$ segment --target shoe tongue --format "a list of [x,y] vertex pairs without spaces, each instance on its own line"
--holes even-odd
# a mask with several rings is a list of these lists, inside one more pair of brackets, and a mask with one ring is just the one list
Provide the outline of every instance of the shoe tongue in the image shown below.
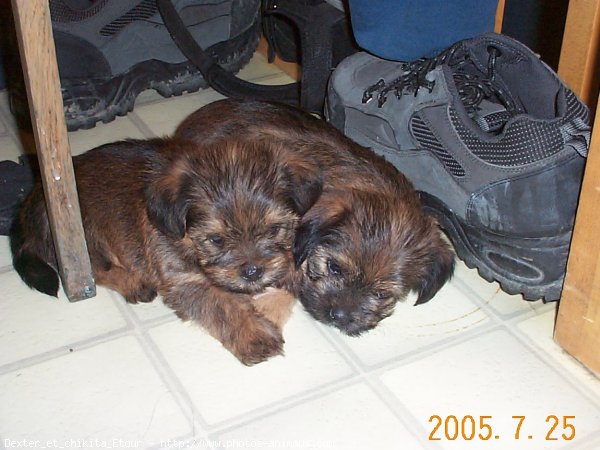
[[[503,82],[497,71],[497,67],[500,61],[496,60],[492,70],[493,79],[490,78],[490,54],[487,44],[479,42],[475,45],[470,45],[463,43],[457,58],[450,68],[455,85],[459,93],[460,100],[466,110],[469,117],[486,133],[500,133],[508,120],[515,114],[509,111],[504,101],[499,98],[500,92],[507,92]],[[510,98],[511,103],[515,100]]]
[[[460,74],[447,66],[443,67],[446,77],[452,78],[457,94],[456,99],[464,106],[467,116],[477,124],[485,133],[495,133],[501,131],[507,121],[512,116],[505,106],[487,86],[482,80],[487,81],[487,76],[477,70],[473,64],[467,63],[461,67]],[[469,78],[464,77],[466,73]]]
[[505,109],[503,105],[484,100],[479,106],[480,107],[468,115],[485,133],[497,133],[501,131],[506,123],[511,118],[511,114]]

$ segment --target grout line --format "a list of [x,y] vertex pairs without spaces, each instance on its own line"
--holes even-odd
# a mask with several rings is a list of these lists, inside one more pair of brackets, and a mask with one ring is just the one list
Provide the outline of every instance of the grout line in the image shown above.
[[379,363],[369,368],[369,373],[379,376],[384,372],[402,367],[422,360],[434,355],[442,353],[449,349],[477,339],[485,335],[493,333],[502,327],[502,324],[492,324],[487,327],[481,327],[469,331],[454,338],[436,342],[421,348],[416,349],[407,354]]
[[491,320],[489,324],[480,325],[468,330],[450,337],[445,337],[438,340],[413,349],[403,354],[392,356],[389,358],[371,365],[362,361],[345,342],[334,336],[332,330],[332,339],[339,341],[337,346],[342,351],[348,352],[352,357],[356,358],[356,364],[364,371],[368,373],[378,372],[392,367],[394,368],[420,360],[453,346],[471,340],[480,336],[491,332],[501,325]]
[[[272,416],[275,413],[306,402],[306,401],[338,390],[339,387],[351,382],[357,378],[355,374],[348,375],[307,390],[275,400],[269,403],[261,405],[236,416],[230,417],[219,422],[209,423],[205,420],[200,424],[209,438],[214,437],[225,432],[256,421],[268,416]],[[179,380],[175,374],[173,375],[180,385]],[[168,362],[164,361],[165,366],[169,366]],[[187,393],[184,388],[182,385],[181,389]],[[197,416],[202,417],[199,412]],[[157,348],[156,352],[161,352]]]
[[[573,374],[571,370],[567,368],[559,362],[550,354],[516,326],[512,328],[509,323],[506,328],[513,337],[524,347],[528,350],[539,360],[547,366],[570,386],[584,397],[590,400],[595,408],[600,412],[600,396],[594,391],[587,388],[587,384],[583,385],[573,381]],[[572,363],[578,365],[584,370],[588,371],[590,375],[596,377],[585,366],[573,358]],[[513,324],[514,326],[528,319],[524,319]]]
[[276,414],[277,413],[308,402],[338,391],[352,384],[358,383],[360,380],[356,374],[351,374],[292,395],[271,402],[260,406],[233,417],[227,419],[207,426],[210,432],[208,436],[215,437],[227,432]]
[[[586,437],[583,442],[578,442],[577,444],[578,446],[576,450],[596,450],[600,448],[600,431],[591,432],[590,436]],[[573,444],[570,442],[564,445],[560,450],[573,450]]]
[[[422,427],[418,421],[402,403],[379,379],[360,359],[346,344],[335,336],[336,331],[319,324],[316,327],[323,337],[330,342],[338,352],[359,374],[358,379],[366,384],[378,399],[383,402],[390,411],[399,421],[410,434],[422,445],[432,450],[441,450],[441,447],[426,440],[423,436],[426,436],[426,430]],[[416,430],[423,431],[419,435]]]
[[[479,295],[460,278],[455,278],[453,282],[458,281],[457,289],[464,294],[477,299],[476,303],[490,319],[490,323],[456,336],[443,342],[437,342],[418,349],[371,366],[364,364],[348,345],[335,335],[333,331],[316,324],[315,328],[332,346],[355,373],[283,399],[209,426],[196,409],[189,395],[149,333],[151,329],[178,319],[165,315],[144,321],[134,313],[133,307],[120,301],[116,303],[128,326],[71,344],[28,358],[0,366],[0,375],[45,362],[51,359],[63,356],[69,347],[77,347],[77,351],[87,349],[129,335],[134,335],[161,379],[172,394],[192,428],[192,433],[203,431],[216,436],[246,425],[357,384],[366,383],[375,394],[411,432],[423,427],[414,423],[416,419],[397,396],[377,377],[384,372],[425,358],[485,334],[504,329],[522,345],[548,366],[578,392],[587,397],[591,396],[569,380],[568,372],[551,357],[552,365],[543,357],[549,354],[515,325],[540,314],[535,310],[518,312],[505,316],[489,305],[490,300]],[[156,136],[134,110],[129,116],[136,127],[147,139]],[[594,443],[600,444],[600,433],[593,433],[582,442],[587,450],[595,449]],[[281,72],[249,79],[254,82],[281,77]],[[12,265],[0,266],[0,275],[12,271]],[[149,105],[165,102],[171,99],[158,99],[144,104]],[[12,127],[6,125],[7,135],[15,140]],[[204,430],[194,430],[196,418],[200,419],[199,426]],[[0,121],[4,112],[0,101]],[[190,439],[187,434],[177,440]],[[596,404],[600,405],[598,398],[594,396]],[[186,413],[188,406],[192,418]],[[165,448],[156,444],[153,448]],[[572,448],[566,444],[565,450]]]
[[215,436],[272,415],[280,411],[288,408],[336,391],[341,387],[357,382],[359,373],[350,366],[352,372],[339,378],[309,389],[260,406],[233,417],[228,418],[222,421],[207,425],[210,432],[209,436]]
[[[128,117],[134,125],[142,134],[146,139],[151,139],[159,136],[153,132],[150,128],[140,117],[134,110],[128,114]],[[147,103],[150,104],[152,103]]]
[[0,266],[0,275],[2,275],[10,272],[14,270],[12,265],[7,265],[5,266]]
[[[344,387],[357,381],[359,375],[358,371],[348,364],[351,370],[349,374],[344,375],[339,378],[283,398],[247,411],[244,413],[213,424],[209,426],[210,436],[216,436],[228,431],[272,415],[279,411],[301,404],[321,396],[337,391],[340,387]],[[348,363],[343,356],[344,362]]]
[[[279,412],[298,406],[339,391],[354,385],[363,383],[370,389],[377,398],[383,402],[392,414],[417,441],[432,450],[442,450],[438,445],[432,447],[430,442],[425,439],[426,431],[412,414],[399,401],[395,395],[388,392],[382,393],[388,389],[376,378],[365,372],[363,366],[357,362],[356,357],[352,358],[352,350],[340,347],[325,328],[319,324],[314,324],[317,331],[336,349],[338,353],[354,372],[346,378],[335,380],[312,390],[304,392],[257,409],[215,425],[211,431],[210,438],[217,440],[224,434],[228,432],[265,418],[273,416]],[[253,414],[253,412],[260,410],[261,414]],[[418,434],[415,430],[419,430],[422,434]]]
[[[425,446],[429,444],[432,450],[442,449],[436,444],[433,446],[422,437],[427,434],[418,421],[394,394],[389,391],[383,384],[376,375],[374,375],[369,367],[362,363],[359,357],[342,341],[334,335],[334,330],[327,329],[323,326],[319,325],[318,330],[338,351],[338,352],[353,368],[359,372],[359,377],[386,406],[405,428],[421,445]],[[416,430],[423,431],[420,435]]]
[[[492,322],[490,326],[480,327],[455,337],[454,339],[441,342],[436,342],[408,353],[371,366],[365,365],[345,342],[337,338],[334,330],[326,330],[327,334],[323,333],[341,354],[346,356],[351,362],[357,366],[362,373],[362,379],[376,395],[419,443],[425,448],[433,450],[441,450],[440,445],[427,440],[427,431],[404,403],[380,380],[379,376],[383,373],[425,358],[453,346],[458,345],[482,335],[487,334],[501,326]],[[429,349],[430,351],[423,352],[424,348]]]
[[[142,103],[134,105],[140,107],[142,107],[160,104],[168,102],[173,99],[182,98],[186,96],[201,95],[205,93],[216,92],[213,88],[208,87],[191,92],[186,92],[179,96],[163,97],[145,101]],[[277,72],[268,73],[258,76],[243,79],[244,81],[253,82],[261,82],[278,79],[283,77],[290,78],[283,84],[292,83],[294,80],[283,72],[278,70]],[[133,113],[135,113],[135,107],[132,111],[128,113],[126,117],[128,117]]]
[[[498,287],[494,294],[487,298],[482,297],[463,280],[459,278],[453,279],[453,284],[460,292],[464,294],[472,301],[492,320],[498,323],[506,323],[518,317],[529,317],[534,314],[535,314],[536,310],[530,307],[528,310],[518,310],[507,314],[503,314],[490,305],[498,293],[503,292],[499,286]],[[520,301],[527,302],[524,299]]]
[[[136,315],[136,318],[139,322],[145,329],[149,329],[161,326],[171,322],[180,321],[174,313],[166,313],[166,314],[155,317],[148,319],[142,319]],[[158,301],[163,301],[157,298]]]
[[[571,377],[562,366],[549,365],[543,357],[546,353],[543,349],[537,350],[529,345],[527,336],[517,336],[518,333],[511,329],[510,324],[498,322],[489,327],[464,336],[460,339],[456,339],[448,345],[444,345],[433,352],[429,352],[425,355],[419,354],[414,357],[399,357],[380,365],[370,368],[360,364],[367,372],[363,378],[370,387],[405,426],[408,430],[422,429],[423,435],[413,434],[421,444],[433,445],[426,438],[426,432],[409,409],[405,407],[401,400],[382,383],[378,376],[383,373],[443,351],[477,338],[482,335],[501,330],[512,336],[527,350],[536,358],[556,374],[584,398],[588,399],[596,410],[600,411],[600,401],[594,393],[588,391],[571,381]],[[348,348],[343,341],[339,341],[340,346],[336,345],[341,353],[348,352],[351,356],[352,350]],[[331,342],[335,345],[337,340],[332,336]],[[594,432],[591,433],[590,441],[594,438]],[[597,447],[589,446],[590,450]]]
[[[508,324],[500,323],[485,331],[479,334],[487,334],[499,331],[503,331],[516,339],[519,344],[535,358],[536,358],[551,370],[584,398],[590,402],[592,407],[600,412],[600,402],[596,396],[592,393],[583,391],[579,386],[571,381],[569,374],[561,373],[555,366],[549,365],[539,352],[536,352],[525,340],[516,335]],[[381,385],[382,390],[381,395],[382,401],[386,402],[391,409],[394,409],[394,401],[400,404],[399,414],[407,414],[413,417],[411,411],[404,406],[400,398],[386,387],[378,377],[376,385]],[[372,376],[380,375],[389,370],[393,370],[393,367],[381,367],[373,372]],[[445,346],[440,352],[444,351],[449,347],[454,347],[462,344],[471,339],[463,339],[463,340],[455,342],[450,346]],[[425,437],[427,432],[423,429],[423,434],[420,442],[432,445]],[[596,432],[592,431],[589,436],[586,437],[586,441],[591,440]],[[423,428],[418,421],[413,427]],[[563,450],[570,450],[571,448],[568,444]],[[589,450],[596,450],[597,447],[590,446]],[[401,367],[401,364],[395,367]],[[414,358],[417,360],[422,358]],[[600,432],[597,433],[600,437]]]
[[489,308],[482,307],[479,296],[472,290],[467,288],[467,291],[457,290],[473,303],[473,306],[482,311],[489,320],[489,323],[478,325],[481,321],[471,325],[476,325],[465,331],[460,331],[452,336],[441,337],[436,341],[417,348],[401,355],[398,355],[371,365],[364,363],[343,340],[339,339],[335,333],[331,330],[329,332],[331,336],[335,341],[339,341],[339,345],[356,358],[359,366],[367,372],[381,371],[381,370],[391,366],[398,367],[427,357],[449,347],[472,339],[486,333],[491,332],[504,322],[494,315],[489,314]]
[[[489,297],[485,297],[481,295],[475,290],[464,280],[460,277],[457,276],[452,279],[451,284],[461,292],[468,296],[475,302],[490,316],[492,316],[503,322],[508,322],[520,317],[528,317],[532,314],[538,314],[547,304],[551,304],[552,302],[547,303],[541,306],[533,307],[538,301],[528,301],[522,298],[520,301],[527,305],[529,309],[513,311],[512,313],[504,314],[497,310],[491,305],[498,294],[512,295],[504,292],[498,283],[496,283],[496,288],[493,294]],[[483,282],[488,283],[484,278],[480,277]]]
[[82,351],[127,336],[132,331],[127,327],[123,327],[118,329],[58,347],[33,356],[29,357],[5,364],[0,367],[0,375],[4,375],[11,372],[28,368],[48,361],[57,358],[68,355],[73,351]]
[[554,316],[554,325],[556,322],[556,317],[558,310],[558,303],[554,302],[555,303],[548,303],[536,309],[532,309],[529,311],[527,316],[515,316],[506,321],[507,323],[512,325],[516,325],[527,320],[546,314],[552,313]]
[[530,319],[537,317],[541,314],[548,313],[552,310],[544,311],[544,305],[537,308],[529,307],[531,309],[505,316],[489,305],[490,301],[484,301],[467,285],[462,280],[458,279],[458,283],[462,285],[462,289],[457,286],[460,290],[466,293],[471,292],[475,301],[478,299],[482,309],[494,320],[501,324],[504,329],[520,343],[524,347],[546,366],[547,366],[562,379],[584,397],[591,398],[595,406],[600,409],[600,397],[594,392],[586,388],[572,382],[572,374],[569,370],[555,360],[556,359],[518,328],[518,324]]
[[[472,340],[501,328],[504,324],[497,317],[485,314],[489,319],[489,323],[475,328],[446,340],[436,342],[414,350],[409,353],[370,366],[363,363],[360,359],[345,342],[337,337],[336,331],[319,325],[319,332],[333,345],[349,364],[361,373],[360,377],[420,444],[427,448],[440,449],[440,447],[427,439],[427,430],[421,425],[419,421],[394,393],[389,390],[379,378],[380,374],[401,366],[414,362],[443,351],[449,348]],[[472,300],[474,292],[463,293]]]
[[[205,431],[208,425],[206,421],[195,407],[189,395],[154,342],[149,333],[145,323],[139,319],[133,311],[132,306],[124,302],[120,302],[119,308],[126,321],[130,324],[133,330],[133,334],[142,348],[159,377],[172,394],[182,413],[187,420],[193,436],[196,432],[197,421]],[[120,297],[118,293],[112,293],[113,296]],[[171,320],[163,322],[166,323],[171,322]]]
[[441,445],[428,439],[428,432],[410,410],[388,387],[384,385],[380,379],[374,376],[369,376],[368,381],[369,387],[373,390],[375,394],[398,419],[415,439],[418,442],[425,448],[429,450],[443,450]]
[[[154,341],[146,328],[154,327],[158,323],[167,323],[172,321],[159,318],[155,321],[143,322],[134,314],[130,305],[121,303],[121,310],[127,321],[133,325],[134,333],[140,340],[141,344],[148,353],[153,365],[167,386],[171,388],[171,392],[177,392],[181,395],[183,404],[178,401],[184,412],[189,409],[193,428],[198,420],[199,427],[210,436],[221,434],[225,431],[237,428],[242,424],[250,423],[276,412],[307,401],[306,399],[316,398],[326,393],[337,391],[340,387],[357,380],[357,374],[355,370],[348,375],[321,385],[315,388],[286,397],[261,406],[234,417],[213,424],[209,424],[195,406],[189,395],[177,376],[173,371]],[[194,428],[194,433],[198,432]],[[190,418],[186,413],[186,417]]]
[[[360,383],[361,379],[354,374],[344,379],[335,380],[318,387],[272,403],[255,409],[246,413],[213,425],[209,437],[216,440],[222,435],[229,432],[266,418],[275,416],[278,413],[315,400],[349,387]],[[262,413],[255,413],[260,410]]]
[[359,357],[353,353],[351,349],[342,341],[336,338],[333,334],[340,332],[325,325],[315,322],[313,325],[317,332],[336,349],[338,353],[353,370],[359,375],[364,375],[367,369],[365,365],[361,362]]

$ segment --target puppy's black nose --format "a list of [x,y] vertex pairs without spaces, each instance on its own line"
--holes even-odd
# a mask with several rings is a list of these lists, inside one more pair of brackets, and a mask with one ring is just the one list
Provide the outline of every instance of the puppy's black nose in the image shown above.
[[253,264],[248,264],[243,266],[241,270],[241,277],[248,281],[255,281],[259,280],[262,276],[264,272],[264,268],[257,266]]
[[333,307],[335,308],[330,309],[329,314],[330,318],[335,321],[340,322],[345,320],[346,318],[346,313],[343,308],[337,307]]

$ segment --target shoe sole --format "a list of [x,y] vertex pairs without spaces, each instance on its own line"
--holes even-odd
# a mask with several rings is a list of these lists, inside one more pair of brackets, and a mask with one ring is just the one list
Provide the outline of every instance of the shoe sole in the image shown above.
[[[63,100],[66,124],[69,131],[92,128],[99,122],[107,123],[112,121],[118,116],[124,116],[133,110],[136,98],[143,90],[154,89],[163,97],[179,96],[186,92],[190,93],[208,87],[208,84],[194,65],[188,61],[177,64],[171,64],[156,60],[150,60],[135,65],[127,73],[105,80],[63,80]],[[260,23],[256,23],[242,34],[230,40],[216,44],[207,50],[226,71],[236,73],[249,62],[258,45],[260,34]]]
[[489,282],[497,281],[503,290],[510,294],[521,294],[525,300],[534,300],[555,301],[560,298],[571,237],[571,231],[555,237],[533,238],[523,238],[501,235],[475,228],[467,224],[448,209],[441,200],[424,192],[419,192],[424,210],[435,217],[454,245],[457,255],[470,268],[476,268],[481,276]]

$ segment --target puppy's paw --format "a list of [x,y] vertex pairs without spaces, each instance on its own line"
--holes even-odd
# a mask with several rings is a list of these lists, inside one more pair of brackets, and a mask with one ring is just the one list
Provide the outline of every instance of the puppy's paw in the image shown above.
[[240,330],[232,350],[235,356],[244,364],[250,366],[264,361],[271,357],[283,354],[283,350],[284,340],[280,330],[276,325],[267,319],[257,315],[249,319]]
[[157,294],[156,288],[150,285],[146,284],[142,284],[125,296],[126,301],[134,304],[141,302],[145,303],[152,302],[156,298]]
[[262,293],[255,295],[252,299],[252,304],[257,312],[275,324],[281,329],[285,324],[291,315],[296,300],[291,294],[286,291],[269,287]]

